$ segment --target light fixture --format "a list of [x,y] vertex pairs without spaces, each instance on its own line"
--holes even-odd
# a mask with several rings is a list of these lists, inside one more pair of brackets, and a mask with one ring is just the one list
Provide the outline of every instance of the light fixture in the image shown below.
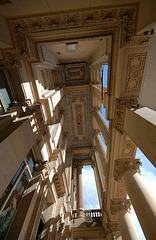
[[66,43],[66,48],[67,52],[76,52],[78,46],[78,42],[72,42],[70,43]]

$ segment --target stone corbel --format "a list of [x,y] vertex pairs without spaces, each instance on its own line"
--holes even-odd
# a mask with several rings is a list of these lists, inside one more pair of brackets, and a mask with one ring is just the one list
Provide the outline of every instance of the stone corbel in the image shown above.
[[129,199],[121,200],[123,199],[112,199],[111,202],[110,210],[113,216],[114,214],[115,216],[118,211],[123,211],[127,210],[125,211],[130,211],[130,209],[131,203]]
[[125,112],[126,107],[128,107],[130,109],[135,105],[139,104],[138,103],[138,99],[136,98],[118,98],[120,99],[116,99],[115,104],[115,113],[114,122],[114,126],[119,132],[123,134],[123,128]]
[[115,221],[111,221],[107,223],[107,227],[108,231],[112,233],[115,232],[119,232],[119,227],[117,222]]

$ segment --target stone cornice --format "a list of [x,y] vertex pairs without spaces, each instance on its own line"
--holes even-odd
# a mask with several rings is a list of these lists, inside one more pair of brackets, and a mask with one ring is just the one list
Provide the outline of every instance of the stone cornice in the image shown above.
[[[61,30],[74,29],[89,27],[103,27],[108,28],[114,30],[114,25],[116,28],[121,27],[121,46],[127,45],[134,34],[135,29],[136,9],[136,4],[131,6],[115,7],[103,7],[91,9],[87,9],[56,13],[48,14],[40,16],[28,17],[16,18],[8,20],[14,44],[15,49],[10,50],[9,56],[6,56],[8,51],[4,51],[5,60],[1,63],[9,66],[6,67],[19,67],[18,57],[30,58],[27,42],[27,36],[32,36],[34,33],[36,37],[43,33],[48,34],[48,32]],[[16,52],[16,57],[14,56],[14,52]]]
[[117,213],[119,211],[125,211],[125,210],[129,211],[130,209],[131,203],[129,199],[122,200],[120,199],[112,199],[111,201],[111,205],[110,210],[112,214],[113,215]]
[[121,179],[123,175],[126,171],[136,170],[139,174],[140,173],[140,169],[139,169],[142,164],[140,160],[141,159],[122,159],[120,160],[116,160],[115,163],[114,172],[114,176],[116,180]]

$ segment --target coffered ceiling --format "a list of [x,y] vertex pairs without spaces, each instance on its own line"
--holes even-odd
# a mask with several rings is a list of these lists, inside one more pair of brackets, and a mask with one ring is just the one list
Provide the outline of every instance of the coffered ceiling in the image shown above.
[[[64,62],[83,61],[90,61],[95,54],[98,50],[98,48],[102,45],[104,45],[108,38],[106,35],[105,37],[86,39],[77,39],[70,41],[53,42],[43,43],[42,46],[43,46],[55,56],[55,58],[57,58],[59,62]],[[66,43],[70,43],[72,42],[77,42],[77,47],[75,52],[68,52],[66,47]]]

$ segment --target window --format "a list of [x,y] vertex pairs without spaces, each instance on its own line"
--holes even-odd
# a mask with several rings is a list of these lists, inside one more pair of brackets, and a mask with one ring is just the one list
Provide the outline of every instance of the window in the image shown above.
[[3,103],[1,99],[1,101],[2,106],[6,108],[8,108],[10,103],[11,103],[13,99],[12,100],[12,96],[9,84],[7,78],[5,71],[2,69],[0,69],[0,90],[1,98],[2,100],[3,98]]
[[0,238],[1,240],[5,239],[5,237],[8,231],[10,225],[14,217],[20,202],[25,189],[27,188],[30,179],[31,179],[34,168],[35,158],[32,150],[30,150],[30,151],[26,157],[25,161],[23,161],[21,165],[10,183],[4,193],[1,199],[0,200]]

